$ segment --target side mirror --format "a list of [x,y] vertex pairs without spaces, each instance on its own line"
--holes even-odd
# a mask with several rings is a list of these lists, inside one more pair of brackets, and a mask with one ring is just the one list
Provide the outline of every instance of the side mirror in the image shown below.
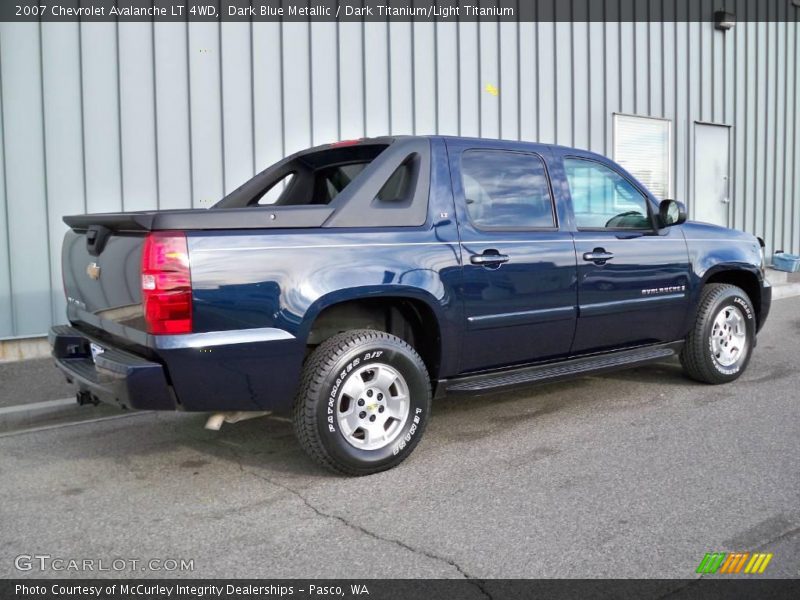
[[675,200],[669,199],[661,200],[659,207],[659,220],[662,227],[667,227],[684,223],[686,220],[686,210],[684,204]]

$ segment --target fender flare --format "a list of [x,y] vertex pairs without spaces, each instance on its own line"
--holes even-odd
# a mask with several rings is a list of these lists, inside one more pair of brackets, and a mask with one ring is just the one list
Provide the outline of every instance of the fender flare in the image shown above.
[[390,300],[395,299],[422,302],[431,312],[435,317],[440,341],[438,358],[441,365],[447,352],[457,345],[452,342],[446,342],[449,338],[445,331],[446,318],[440,301],[427,290],[412,286],[401,286],[372,285],[361,286],[330,292],[321,296],[308,307],[298,328],[296,336],[303,344],[307,341],[314,323],[321,313],[331,307],[353,301],[381,299]]

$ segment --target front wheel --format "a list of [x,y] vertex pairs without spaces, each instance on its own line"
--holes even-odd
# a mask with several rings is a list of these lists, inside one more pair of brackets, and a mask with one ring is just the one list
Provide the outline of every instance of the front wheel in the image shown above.
[[703,290],[695,324],[686,339],[680,358],[685,371],[692,378],[698,381],[714,384],[726,383],[737,379],[744,371],[749,361],[756,333],[754,310],[747,294],[739,287],[727,284],[708,284]]
[[301,446],[315,461],[335,471],[350,475],[365,475],[392,468],[409,456],[421,437],[430,412],[431,394],[429,377],[424,363],[412,347],[396,336],[374,330],[354,330],[337,335],[327,340],[314,350],[306,364],[294,411],[294,429]]

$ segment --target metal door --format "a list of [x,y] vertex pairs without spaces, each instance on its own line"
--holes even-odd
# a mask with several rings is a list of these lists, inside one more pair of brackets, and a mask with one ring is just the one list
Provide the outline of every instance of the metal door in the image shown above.
[[694,193],[688,204],[695,220],[724,226],[728,226],[728,213],[730,204],[729,147],[729,126],[695,123],[694,175]]
[[575,355],[632,346],[673,341],[679,338],[687,309],[690,269],[686,244],[680,226],[658,229],[653,228],[652,214],[657,208],[655,198],[646,194],[644,188],[614,163],[600,157],[565,148],[554,149],[561,167],[552,169],[554,188],[561,192],[560,204],[572,206],[575,226],[574,238],[577,258],[578,288],[578,316],[574,340],[570,352]]
[[[508,206],[501,202],[492,188],[481,200],[469,198],[464,182],[465,157],[474,152],[480,152],[482,165],[498,181],[520,174],[514,165],[517,161],[544,166],[550,155],[547,147],[507,142],[447,139],[464,266],[462,299],[466,316],[461,358],[461,370],[466,372],[567,356],[573,338],[577,313],[576,268],[575,250],[571,233],[558,227],[562,214],[548,227],[528,227],[517,221],[509,226],[480,224],[470,212],[468,204],[487,206],[485,217],[499,217]],[[552,211],[552,191],[545,202]]]

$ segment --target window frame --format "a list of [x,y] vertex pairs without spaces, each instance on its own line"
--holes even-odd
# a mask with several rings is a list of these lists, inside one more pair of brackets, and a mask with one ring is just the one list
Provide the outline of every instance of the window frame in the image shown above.
[[567,190],[569,194],[572,217],[576,231],[581,232],[601,232],[606,231],[618,233],[619,232],[643,232],[652,233],[657,231],[653,202],[650,195],[644,190],[633,180],[611,164],[605,162],[594,158],[572,154],[567,154],[562,157],[562,162],[569,160],[578,160],[593,163],[602,166],[615,173],[641,195],[645,202],[648,212],[648,221],[651,223],[649,228],[604,227],[579,227],[576,215],[569,178],[565,164],[562,166]]
[[667,184],[666,193],[663,199],[669,199],[673,198],[674,158],[674,142],[673,121],[669,118],[620,112],[612,112],[612,140],[613,160],[618,161],[617,143],[619,139],[618,129],[619,125],[619,121],[618,117],[636,119],[664,122],[667,124]]
[[[560,231],[559,217],[555,199],[554,189],[547,162],[543,156],[537,152],[501,148],[479,147],[471,147],[462,150],[459,156],[459,183],[465,214],[472,228],[477,231],[496,232],[555,232]],[[467,152],[493,152],[531,156],[541,161],[544,171],[551,206],[552,226],[538,226],[534,227],[524,226],[492,226],[478,225],[473,219],[466,201],[464,181],[463,157]]]

